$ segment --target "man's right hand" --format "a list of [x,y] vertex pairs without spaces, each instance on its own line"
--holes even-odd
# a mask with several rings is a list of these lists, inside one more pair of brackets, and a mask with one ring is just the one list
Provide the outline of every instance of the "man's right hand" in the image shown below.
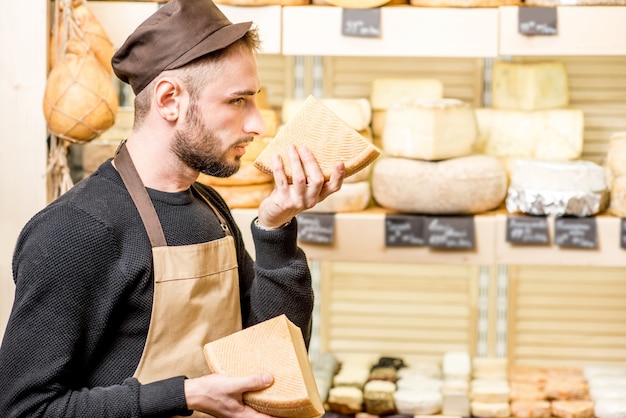
[[192,379],[185,380],[184,384],[185,396],[188,409],[207,413],[217,418],[273,418],[251,408],[243,403],[243,393],[253,391],[261,390],[270,386],[274,382],[271,374],[263,373],[240,377],[233,377],[217,374],[212,374]]

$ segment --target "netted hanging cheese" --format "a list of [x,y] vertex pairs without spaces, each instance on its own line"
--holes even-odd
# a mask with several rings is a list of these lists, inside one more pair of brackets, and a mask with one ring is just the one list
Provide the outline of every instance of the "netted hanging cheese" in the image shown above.
[[428,214],[476,214],[497,208],[505,199],[507,188],[507,173],[497,158],[484,155],[473,155],[436,162],[394,157],[380,158],[374,166],[372,174],[372,191],[374,199],[382,207],[405,212]]
[[528,110],[539,110],[565,107],[569,105],[569,84],[567,71],[563,62],[516,62],[496,61],[493,66],[492,87],[492,107],[499,109]]
[[51,37],[50,50],[51,69],[56,64],[57,52],[62,53],[61,47],[66,39],[78,38],[85,42],[100,64],[111,74],[113,74],[111,63],[111,59],[114,53],[114,47],[106,31],[88,7],[84,0],[73,0],[69,11],[63,11],[62,4],[59,4],[60,9],[64,14],[70,12],[67,19],[70,23],[69,28],[65,27],[64,22],[67,20],[63,18],[58,18],[58,25],[56,29],[57,37]]
[[478,136],[478,130],[474,110],[472,106],[460,100],[448,98],[442,99],[417,99],[394,103],[388,110],[382,136],[382,146],[384,151],[391,156],[428,160],[439,160],[464,156],[472,153]]
[[61,138],[78,141],[88,141],[94,139],[114,124],[118,106],[118,100],[117,93],[108,73],[84,44],[78,41],[70,41],[67,45],[67,50],[62,61],[58,63],[49,74],[44,94],[43,106],[44,114],[50,132]]

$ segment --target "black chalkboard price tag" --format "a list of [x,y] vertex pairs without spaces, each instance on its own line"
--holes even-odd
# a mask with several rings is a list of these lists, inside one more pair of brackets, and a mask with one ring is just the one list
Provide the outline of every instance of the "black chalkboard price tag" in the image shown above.
[[622,218],[621,221],[621,225],[620,244],[622,249],[626,249],[626,218]]
[[597,248],[597,226],[595,217],[576,218],[574,217],[558,217],[555,219],[554,232],[554,238],[555,244],[561,247],[589,249],[593,249]]
[[425,245],[424,230],[424,217],[419,215],[387,214],[385,217],[385,243],[387,247],[416,247]]
[[362,9],[344,8],[342,11],[342,35],[347,36],[356,37],[377,38],[381,36],[381,8],[376,8]]
[[304,243],[321,244],[331,244],[334,242],[335,216],[331,213],[302,213],[297,215],[298,229],[298,240]]
[[548,221],[546,217],[540,216],[512,215],[507,216],[506,231],[506,241],[512,244],[539,245],[548,245],[550,242]]
[[428,247],[448,249],[473,249],[475,246],[475,229],[473,216],[427,216],[425,223],[425,234]]
[[526,7],[518,7],[518,32],[523,35],[528,36],[552,36],[558,34],[557,23],[557,7],[537,7],[530,6]]

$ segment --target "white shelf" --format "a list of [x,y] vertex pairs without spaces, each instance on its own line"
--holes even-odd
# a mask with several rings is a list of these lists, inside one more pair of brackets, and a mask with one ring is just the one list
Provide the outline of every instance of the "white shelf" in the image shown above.
[[494,8],[475,8],[471,9],[451,8],[422,8],[407,6],[381,7],[381,37],[371,38],[343,36],[341,32],[342,18],[342,8],[330,6],[284,6],[283,11],[282,53],[286,55],[357,56],[392,56],[397,57],[412,56],[435,57],[494,57],[498,52],[497,32],[498,28],[498,10]]
[[500,42],[499,55],[537,56],[554,55],[566,56],[577,55],[600,56],[626,55],[626,7],[614,6],[574,6],[557,8],[557,34],[550,36],[525,36],[518,33],[518,7],[499,7],[500,15],[500,29],[499,34]]
[[252,21],[254,25],[258,27],[260,36],[262,42],[260,52],[266,54],[281,54],[281,39],[282,17],[281,6],[253,6],[243,7],[218,4],[221,11],[234,23]]

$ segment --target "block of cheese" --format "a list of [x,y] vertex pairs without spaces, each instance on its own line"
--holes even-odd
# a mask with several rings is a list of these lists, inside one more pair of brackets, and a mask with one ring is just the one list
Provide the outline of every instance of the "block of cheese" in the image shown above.
[[626,217],[626,175],[622,176],[615,177],[611,179],[610,201],[609,205],[608,210],[612,215],[622,218]]
[[[372,110],[368,98],[323,98],[318,100],[348,125],[355,130],[360,131],[367,129],[371,124]],[[290,99],[283,100],[281,117],[284,124],[292,119],[305,102],[305,99]]]
[[557,215],[588,216],[597,214],[606,208],[609,195],[605,172],[601,166],[591,161],[580,160],[572,161],[554,161],[530,159],[516,159],[511,163],[510,183],[505,202],[507,210],[512,213],[518,212],[536,215]]
[[316,98],[309,96],[293,117],[279,129],[278,133],[258,157],[254,163],[257,168],[268,174],[272,174],[272,157],[276,154],[282,158],[287,179],[292,182],[292,170],[287,152],[288,145],[305,146],[314,154],[326,180],[329,179],[337,162],[344,162],[346,176],[350,176],[366,167],[378,157],[380,152],[373,144],[365,139],[355,130],[349,126]]
[[250,162],[242,161],[240,168],[236,173],[228,177],[218,177],[207,175],[203,173],[200,173],[197,181],[203,184],[213,186],[238,186],[269,183],[273,182],[273,177],[259,170]]
[[478,137],[477,123],[473,107],[467,103],[456,99],[446,98],[442,99],[416,99],[403,102],[397,102],[388,108],[382,135],[382,148],[389,156],[428,160],[440,160],[464,156],[472,153]]
[[402,211],[427,214],[473,214],[480,213],[500,207],[506,196],[508,180],[506,171],[497,158],[484,155],[473,155],[436,162],[394,157],[383,157],[374,166],[372,172],[372,196],[381,207]]
[[484,418],[506,418],[510,417],[510,404],[507,402],[486,402],[472,401],[470,404],[471,414],[473,417]]
[[609,141],[609,145],[607,153],[607,166],[610,171],[611,177],[626,175],[626,132],[617,132],[612,134]]
[[441,412],[443,403],[443,396],[440,390],[410,389],[398,389],[394,394],[394,401],[398,413],[407,414],[433,415]]
[[567,107],[569,103],[569,83],[567,71],[565,64],[559,61],[533,62],[522,62],[496,61],[493,66],[492,73],[492,107],[499,109],[528,110],[537,110]]
[[214,185],[210,186],[214,189],[223,197],[230,209],[239,208],[258,208],[261,202],[270,195],[274,188],[274,182],[268,183],[230,186]]
[[543,400],[513,400],[510,404],[511,416],[519,418],[551,418],[551,405],[549,401]]
[[468,352],[464,351],[448,351],[443,354],[442,367],[443,374],[445,378],[467,377],[468,378],[471,376],[472,364],[471,358]]
[[499,157],[537,158],[542,159],[569,160],[581,158],[583,144],[584,122],[583,110],[577,109],[555,109],[535,111],[509,110],[486,108],[475,108],[478,127],[478,138],[475,151]]
[[271,373],[274,377],[274,382],[270,387],[257,391],[243,393],[243,401],[256,410],[272,416],[290,418],[305,418],[322,417],[324,409],[316,384],[301,330],[283,314],[273,318],[204,345],[203,352],[207,363],[211,372],[233,376],[243,376],[264,372]]
[[368,180],[354,183],[344,183],[339,191],[332,194],[322,201],[318,203],[312,208],[306,211],[309,212],[332,213],[341,213],[362,211],[369,206],[371,199],[371,188]]

